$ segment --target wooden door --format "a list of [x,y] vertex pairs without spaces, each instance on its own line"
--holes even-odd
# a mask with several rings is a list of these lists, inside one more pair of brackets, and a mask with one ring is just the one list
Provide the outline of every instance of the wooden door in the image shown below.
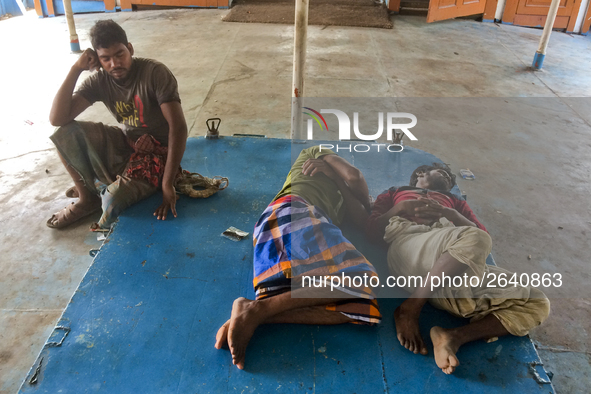
[[[543,28],[545,23],[551,2],[551,0],[507,0],[502,19],[503,23],[508,23],[523,26]],[[565,29],[570,32],[574,31],[574,27],[581,2],[581,0],[560,0],[559,6],[556,19],[553,28],[558,29]]]
[[484,13],[485,7],[485,0],[430,0],[427,18],[427,23],[458,17]]

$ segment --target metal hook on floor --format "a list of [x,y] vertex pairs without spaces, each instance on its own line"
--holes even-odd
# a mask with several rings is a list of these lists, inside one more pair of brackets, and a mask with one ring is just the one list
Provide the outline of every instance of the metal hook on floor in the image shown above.
[[[219,137],[219,127],[221,123],[221,119],[219,118],[210,118],[206,120],[206,125],[208,130],[206,135],[206,139],[218,139]],[[217,125],[216,123],[217,120]]]

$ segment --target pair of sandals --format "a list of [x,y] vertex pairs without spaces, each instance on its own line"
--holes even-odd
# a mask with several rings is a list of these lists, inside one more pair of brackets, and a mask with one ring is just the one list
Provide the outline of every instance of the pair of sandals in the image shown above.
[[[50,219],[46,223],[47,226],[51,228],[58,229],[66,227],[101,210],[100,204],[94,208],[89,210],[84,210],[80,208],[73,202],[58,212],[54,213]],[[65,194],[69,198],[78,198],[79,196],[76,187],[74,186],[68,189]]]

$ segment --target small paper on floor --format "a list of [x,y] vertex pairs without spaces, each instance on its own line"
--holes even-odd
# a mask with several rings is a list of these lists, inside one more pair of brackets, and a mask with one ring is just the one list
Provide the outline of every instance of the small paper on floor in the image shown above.
[[224,237],[237,242],[243,239],[249,235],[249,233],[238,229],[232,226],[231,226],[221,234]]
[[468,169],[461,169],[460,171],[460,175],[461,175],[463,179],[472,180],[476,179],[475,178],[475,175]]

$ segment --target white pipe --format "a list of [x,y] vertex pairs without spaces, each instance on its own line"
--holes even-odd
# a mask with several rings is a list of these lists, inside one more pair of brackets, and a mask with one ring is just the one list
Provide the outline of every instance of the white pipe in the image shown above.
[[560,1],[561,0],[552,0],[542,35],[540,40],[539,47],[534,57],[534,60],[532,66],[533,70],[538,70],[542,67],[546,52],[550,36],[556,17]]
[[22,0],[16,0],[16,3],[21,12],[23,16],[26,16],[26,9],[24,5],[21,1]]
[[302,139],[303,129],[302,101],[304,94],[304,80],[307,34],[309,0],[295,0],[295,11],[294,44],[293,69],[292,101],[291,139]]
[[80,48],[78,36],[76,32],[76,29],[73,14],[71,3],[71,0],[63,0],[63,4],[66,16],[67,23],[70,36],[70,47],[72,52],[81,52]]
[[579,12],[573,30],[574,33],[581,33],[582,29],[582,27],[586,14],[587,10],[589,6],[590,5],[588,0],[583,0],[579,9]]

